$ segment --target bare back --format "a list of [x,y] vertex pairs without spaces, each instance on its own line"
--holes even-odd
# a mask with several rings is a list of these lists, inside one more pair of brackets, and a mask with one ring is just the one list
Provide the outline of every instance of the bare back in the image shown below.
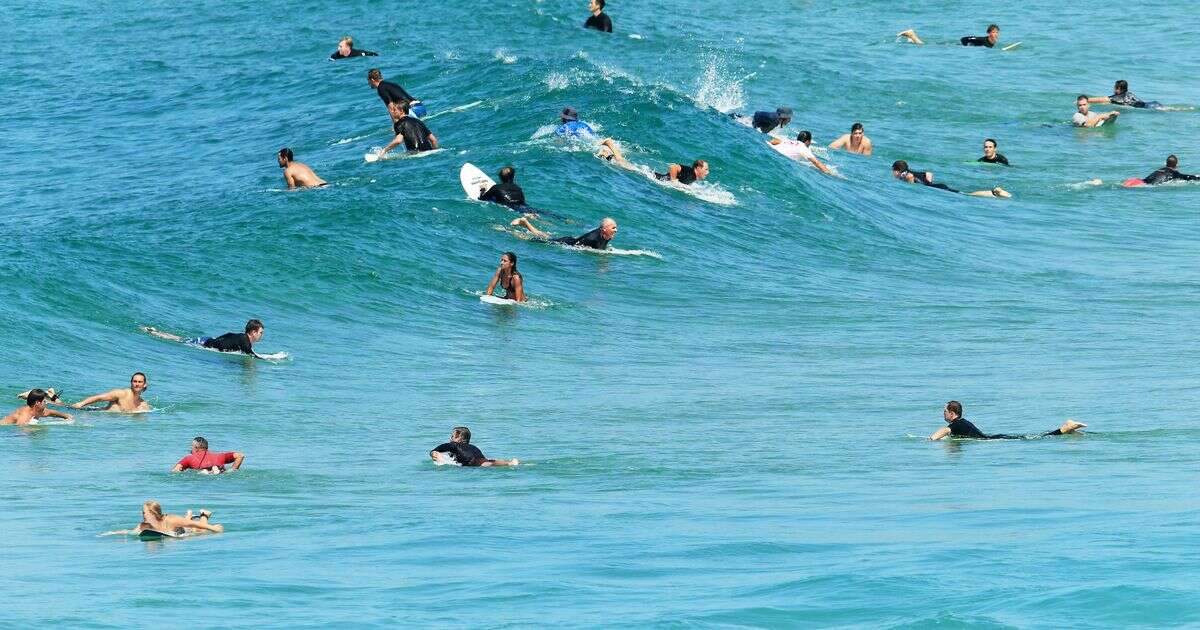
[[284,172],[284,178],[290,187],[302,187],[302,188],[323,186],[328,183],[315,174],[315,173],[310,167],[303,163],[297,162],[290,162]]

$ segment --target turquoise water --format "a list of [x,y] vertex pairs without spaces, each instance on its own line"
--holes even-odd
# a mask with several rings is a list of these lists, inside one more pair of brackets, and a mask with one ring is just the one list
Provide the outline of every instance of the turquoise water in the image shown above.
[[[0,430],[0,625],[118,627],[189,625],[331,626],[1156,627],[1200,624],[1198,463],[1198,185],[1126,191],[1116,182],[1150,173],[1173,151],[1185,172],[1200,172],[1199,32],[1196,2],[1111,13],[1052,3],[782,3],[762,12],[731,2],[610,3],[614,36],[581,31],[586,2],[386,3],[349,0],[304,8],[278,2],[57,4],[12,6],[0,16],[7,38],[37,51],[0,60],[3,213],[0,396],[53,385],[70,400],[125,384],[135,369],[149,374],[152,415],[81,413],[76,426]],[[519,240],[505,232],[509,212],[465,200],[456,173],[467,160],[490,172],[512,162],[531,203],[565,217],[549,224],[558,234],[581,233],[609,215],[621,224],[614,246],[643,255],[597,255]],[[858,119],[876,144],[876,156],[829,155],[844,181],[786,161],[722,113],[794,106],[794,124],[826,145]],[[704,156],[713,168],[706,201],[612,167],[544,134],[564,104],[624,143],[634,161],[654,168]],[[363,154],[391,139],[385,110],[364,79],[373,64],[429,104],[429,126],[447,150],[427,157],[364,164]],[[174,512],[211,508],[226,534],[153,544],[96,535],[135,524],[146,498]],[[261,351],[291,354],[277,364],[203,352],[139,334],[141,324],[195,336],[236,330],[251,316],[267,323]],[[1042,432],[1071,416],[1091,425],[1088,435],[1021,442],[927,442],[951,397],[987,432]],[[1076,93],[1105,94],[1120,77],[1141,97],[1177,106],[1178,112],[1125,111],[1115,127],[1081,132],[1068,126]],[[218,477],[166,474],[196,434],[248,456],[241,472]],[[461,423],[489,457],[521,457],[518,469],[434,467],[425,454]],[[477,301],[503,250],[516,251],[535,307],[500,309]],[[1016,197],[1002,202],[901,185],[889,177],[898,158],[963,191],[1002,185]],[[287,194],[273,153],[286,145],[333,186]],[[964,49],[953,43],[995,21],[1016,51]],[[326,61],[345,32],[381,58]],[[974,165],[984,137],[997,138],[1013,169]],[[915,26],[928,46],[898,45],[892,34]]]

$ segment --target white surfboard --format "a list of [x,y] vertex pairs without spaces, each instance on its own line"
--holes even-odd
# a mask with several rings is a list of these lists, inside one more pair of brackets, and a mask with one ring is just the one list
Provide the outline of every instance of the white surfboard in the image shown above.
[[467,195],[473,200],[478,200],[483,192],[495,185],[494,181],[479,169],[470,163],[464,163],[460,170],[460,182]]
[[1023,43],[1021,42],[1017,42],[1006,46],[1002,48],[1002,51],[1009,51],[1014,49],[1018,47]]
[[507,299],[492,295],[480,295],[480,301],[486,303],[496,305],[512,305],[514,306],[520,304],[515,300]]

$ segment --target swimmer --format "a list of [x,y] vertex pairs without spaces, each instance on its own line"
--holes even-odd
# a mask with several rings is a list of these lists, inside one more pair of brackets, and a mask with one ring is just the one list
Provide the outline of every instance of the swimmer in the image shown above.
[[1178,162],[1178,157],[1172,154],[1167,157],[1165,166],[1155,171],[1151,174],[1143,179],[1144,185],[1155,185],[1167,183],[1173,181],[1200,181],[1200,176],[1182,173],[1177,170]]
[[1085,95],[1079,95],[1077,98],[1077,110],[1072,119],[1073,124],[1078,127],[1085,127],[1089,128],[1096,127],[1110,119],[1115,120],[1121,113],[1115,110],[1103,113],[1095,113],[1089,112],[1089,97]]
[[828,146],[829,149],[844,149],[850,152],[868,156],[872,155],[873,147],[871,140],[865,136],[864,127],[860,122],[854,122],[849,133],[841,136]]
[[567,237],[551,238],[551,234],[538,229],[533,225],[528,217],[521,217],[512,221],[509,225],[524,227],[536,238],[570,246],[575,246],[601,250],[607,249],[609,243],[615,236],[619,229],[615,220],[607,217],[602,220],[599,227],[577,237]]
[[117,388],[104,393],[88,397],[70,406],[75,409],[83,409],[91,405],[102,402],[108,403],[103,411],[139,412],[152,410],[150,404],[142,399],[142,393],[149,387],[146,375],[141,372],[137,372],[132,375],[129,388]]
[[768,143],[775,150],[793,160],[799,161],[806,160],[823,173],[836,176],[832,169],[821,162],[814,154],[811,149],[812,137],[810,131],[803,130],[798,133],[796,140],[781,140],[773,137]]
[[765,134],[777,128],[781,128],[786,126],[791,122],[793,113],[792,108],[786,107],[778,107],[775,112],[761,111],[755,112],[752,119],[752,126],[756,129]]
[[253,344],[261,340],[264,333],[263,323],[257,319],[249,319],[245,326],[243,333],[229,332],[217,337],[203,337],[191,339],[186,339],[177,335],[160,331],[152,327],[143,327],[144,331],[157,338],[196,345],[222,352],[239,352],[244,354],[261,358],[252,349]]
[[430,456],[435,462],[442,461],[443,454],[450,456],[457,463],[462,466],[469,467],[516,466],[520,463],[518,459],[507,460],[487,459],[478,448],[469,444],[471,437],[471,433],[468,427],[455,427],[452,432],[450,442],[444,443],[429,452]]
[[709,173],[709,165],[705,160],[696,159],[691,166],[686,166],[673,163],[668,165],[667,173],[659,173],[655,172],[654,175],[659,181],[672,181],[686,185],[690,185],[697,181],[704,180]]
[[504,252],[501,257],[499,266],[496,271],[486,290],[486,295],[492,296],[497,285],[505,290],[505,294],[502,298],[522,302],[527,301],[523,286],[523,277],[517,268],[517,258],[514,252]]
[[949,426],[941,428],[928,438],[934,441],[943,439],[949,436],[979,439],[1022,439],[1032,437],[1041,437],[1071,434],[1088,425],[1070,419],[1066,420],[1058,429],[1033,436],[998,434],[987,435],[981,432],[974,424],[962,417],[962,404],[957,401],[949,401],[944,408],[943,415]]
[[987,138],[984,142],[983,147],[984,155],[976,161],[979,162],[1001,164],[1007,166],[1011,166],[1004,155],[997,153],[997,142],[991,138]]
[[26,406],[15,410],[0,420],[0,425],[27,425],[36,419],[44,417],[55,417],[69,421],[73,421],[73,416],[47,408],[48,393],[41,389],[32,389],[27,392],[25,398]]
[[395,102],[409,102],[414,116],[421,117],[425,116],[427,110],[420,100],[415,99],[402,87],[395,83],[383,80],[381,72],[378,68],[371,68],[368,73],[368,84],[375,89],[386,107]]
[[481,186],[481,194],[478,200],[496,203],[514,209],[526,205],[525,197],[520,186],[514,183],[515,175],[515,168],[511,166],[505,166],[499,170],[498,175],[501,182],[485,190]]
[[1117,80],[1114,85],[1114,92],[1111,96],[1103,97],[1091,97],[1088,99],[1089,103],[1109,104],[1126,106],[1138,108],[1144,108],[1157,109],[1163,106],[1156,101],[1146,102],[1139,99],[1138,97],[1128,90],[1128,84],[1126,80]]
[[394,121],[393,128],[396,135],[392,141],[379,153],[380,157],[386,154],[399,145],[403,143],[408,153],[416,153],[438,149],[438,143],[437,139],[423,122],[418,118],[410,115],[410,106],[408,102],[391,102],[388,107]]
[[619,146],[613,138],[606,138],[600,141],[600,147],[595,156],[628,168],[632,165],[625,159]]
[[219,474],[225,472],[225,465],[232,463],[232,469],[237,470],[243,463],[245,455],[239,452],[210,452],[208,442],[204,437],[196,436],[191,443],[191,453],[180,460],[170,472],[177,473],[190,469],[198,470],[203,474]]
[[378,56],[378,53],[371,51],[357,49],[353,48],[354,43],[353,38],[349,36],[345,36],[339,41],[337,49],[334,53],[329,56],[330,60],[336,60],[354,57],[359,57]]
[[326,186],[327,182],[316,175],[314,171],[306,164],[294,161],[294,156],[291,149],[286,147],[279,150],[277,157],[278,165],[284,169],[283,176],[289,190],[298,188],[321,187]]
[[145,531],[150,531],[173,535],[181,535],[185,533],[220,533],[224,531],[224,527],[220,524],[210,523],[211,511],[201,509],[199,516],[193,517],[191,509],[183,516],[164,513],[160,504],[156,501],[151,500],[144,503],[142,507],[142,522],[133,529],[107,532],[102,535],[109,535],[140,534]]
[[586,123],[578,120],[578,113],[573,107],[565,107],[560,114],[560,126],[556,128],[554,134],[561,137],[584,138],[595,137],[595,131]]
[[908,183],[919,183],[929,187],[940,189],[948,192],[965,194],[970,196],[1010,198],[1012,194],[999,187],[987,190],[962,193],[943,184],[934,182],[932,172],[926,171],[911,171],[906,161],[899,160],[893,163],[892,170],[894,177]]
[[[1000,31],[999,27],[995,24],[990,24],[987,28],[987,36],[967,36],[960,38],[960,43],[964,46],[981,46],[991,48],[997,44],[999,39]],[[897,33],[897,37],[903,37],[912,43],[918,45],[924,44],[913,28]]]
[[612,33],[612,22],[608,15],[603,12],[606,4],[605,0],[590,0],[589,7],[591,15],[585,22],[585,28],[592,29],[608,33]]

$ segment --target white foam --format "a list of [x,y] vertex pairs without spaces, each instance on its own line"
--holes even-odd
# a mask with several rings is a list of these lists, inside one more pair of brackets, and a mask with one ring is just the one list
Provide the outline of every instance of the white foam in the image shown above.
[[729,74],[721,67],[716,59],[712,57],[707,64],[704,71],[697,80],[697,89],[693,99],[697,104],[703,107],[711,107],[722,113],[726,113],[745,107],[745,95],[742,85],[745,80],[754,76],[754,73],[740,79],[734,77]]
[[493,58],[507,65],[516,64],[519,58],[515,55],[508,54],[506,50],[502,48],[496,49],[493,54]]

